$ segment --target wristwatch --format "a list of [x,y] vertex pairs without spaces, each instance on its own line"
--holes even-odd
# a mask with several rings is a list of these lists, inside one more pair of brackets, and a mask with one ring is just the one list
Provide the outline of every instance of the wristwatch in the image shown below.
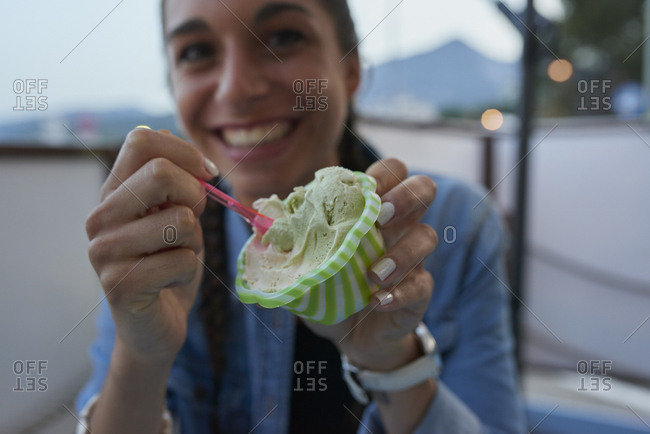
[[423,355],[409,364],[390,372],[375,372],[361,369],[351,364],[345,354],[341,354],[341,359],[343,370],[343,376],[353,397],[362,404],[369,404],[369,392],[391,392],[406,389],[418,384],[429,378],[438,378],[440,368],[436,342],[425,323],[421,322],[415,329],[415,337]]

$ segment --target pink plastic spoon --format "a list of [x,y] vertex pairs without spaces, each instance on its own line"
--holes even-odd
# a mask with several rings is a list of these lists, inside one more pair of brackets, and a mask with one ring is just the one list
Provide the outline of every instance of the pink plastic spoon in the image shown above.
[[200,179],[197,178],[207,191],[209,197],[237,213],[248,223],[252,226],[257,233],[264,235],[273,223],[272,219],[257,212],[245,206],[225,193]]

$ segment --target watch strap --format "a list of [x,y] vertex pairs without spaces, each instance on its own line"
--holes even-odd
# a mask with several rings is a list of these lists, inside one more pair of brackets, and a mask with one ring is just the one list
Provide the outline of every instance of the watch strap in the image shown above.
[[356,400],[366,405],[369,401],[369,392],[376,391],[389,392],[407,389],[420,383],[429,378],[436,378],[439,374],[439,365],[436,348],[436,342],[425,324],[421,322],[415,330],[415,334],[418,344],[423,355],[409,364],[390,372],[377,372],[360,369],[349,362],[347,356],[341,355],[344,379]]
[[429,355],[425,355],[399,369],[388,372],[376,372],[361,370],[356,374],[359,381],[365,390],[370,391],[376,391],[391,392],[406,389],[416,385],[422,382],[428,378],[436,378],[438,373],[437,364],[433,357]]

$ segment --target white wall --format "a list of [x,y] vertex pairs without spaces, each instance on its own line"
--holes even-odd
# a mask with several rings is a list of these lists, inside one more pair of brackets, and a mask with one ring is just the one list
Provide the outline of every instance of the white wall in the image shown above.
[[[621,123],[614,125],[591,125],[587,128],[561,126],[544,141],[532,155],[531,166],[530,239],[529,273],[527,283],[527,304],[539,319],[527,314],[524,318],[526,332],[546,343],[546,352],[528,352],[529,361],[543,362],[551,355],[565,354],[562,365],[575,370],[578,361],[585,358],[612,361],[612,372],[650,379],[650,320],[644,323],[650,316],[650,144],[650,127]],[[592,271],[586,279],[579,270]],[[547,329],[558,335],[560,342]]]
[[[98,192],[104,176],[104,170],[92,157],[49,158],[39,157],[4,157],[0,162],[0,335],[0,424],[3,433],[16,432],[32,424],[45,415],[66,410],[62,407],[69,404],[85,380],[89,369],[87,347],[94,334],[94,314],[90,311],[100,298],[101,289],[87,257],[87,239],[85,233],[85,219],[98,200]],[[18,375],[13,370],[22,368],[20,363],[28,360],[47,362],[45,371]],[[46,391],[13,391],[19,386],[25,387],[26,377],[34,377],[46,384]],[[60,344],[60,340],[80,321],[78,327]]]

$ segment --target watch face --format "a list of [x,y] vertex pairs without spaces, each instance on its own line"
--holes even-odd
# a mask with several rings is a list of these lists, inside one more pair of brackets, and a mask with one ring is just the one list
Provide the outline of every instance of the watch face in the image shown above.
[[416,327],[415,332],[416,339],[421,350],[422,354],[433,354],[436,350],[436,342],[429,330],[427,326],[423,322],[419,322],[421,323]]

